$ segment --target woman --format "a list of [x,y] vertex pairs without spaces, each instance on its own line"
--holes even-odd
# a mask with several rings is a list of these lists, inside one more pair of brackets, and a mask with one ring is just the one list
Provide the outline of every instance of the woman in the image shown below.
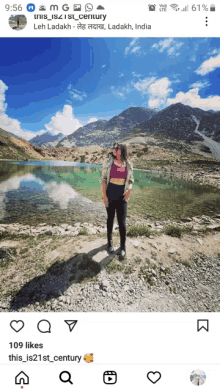
[[107,238],[108,242],[107,247],[110,254],[114,252],[112,240],[112,233],[115,214],[116,209],[120,236],[120,250],[119,254],[121,258],[124,258],[126,254],[126,249],[125,245],[126,239],[126,226],[127,204],[134,181],[133,176],[133,164],[127,160],[127,149],[126,145],[116,143],[113,147],[113,153],[108,153],[108,158],[104,160],[102,168],[102,176],[100,180],[102,188],[102,195],[107,212]]

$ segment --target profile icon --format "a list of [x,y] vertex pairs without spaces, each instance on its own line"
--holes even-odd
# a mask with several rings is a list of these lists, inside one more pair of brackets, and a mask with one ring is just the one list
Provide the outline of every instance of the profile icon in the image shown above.
[[25,15],[11,15],[9,18],[9,23],[10,27],[14,30],[18,30],[19,31],[26,27],[27,23],[27,20]]
[[201,370],[197,369],[193,371],[190,376],[190,380],[193,385],[201,386],[202,385],[205,383],[206,377],[205,372]]

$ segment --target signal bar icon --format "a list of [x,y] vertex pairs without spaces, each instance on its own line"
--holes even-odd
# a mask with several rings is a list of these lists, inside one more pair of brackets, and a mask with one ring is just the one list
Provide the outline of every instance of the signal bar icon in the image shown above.
[[181,11],[188,11],[188,5],[184,7]]

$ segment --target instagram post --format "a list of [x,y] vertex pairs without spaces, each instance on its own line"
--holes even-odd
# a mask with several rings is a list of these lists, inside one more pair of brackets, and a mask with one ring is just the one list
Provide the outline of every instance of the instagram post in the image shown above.
[[[73,38],[20,38],[0,38],[1,53],[8,53],[1,58],[0,69],[0,172],[0,269],[0,312],[219,312],[220,172],[220,105],[219,88],[220,38],[165,38],[161,37],[121,38]],[[10,24],[20,29],[25,17],[11,17]]]
[[5,390],[64,390],[69,388],[105,390],[110,385],[119,390],[149,389],[185,391],[196,386],[212,391],[217,387],[220,368],[218,342],[220,299],[220,88],[220,51],[219,8],[217,3],[145,3],[141,0],[131,3],[111,1],[75,3],[48,0],[42,3],[1,3],[0,9],[0,326],[2,384]]

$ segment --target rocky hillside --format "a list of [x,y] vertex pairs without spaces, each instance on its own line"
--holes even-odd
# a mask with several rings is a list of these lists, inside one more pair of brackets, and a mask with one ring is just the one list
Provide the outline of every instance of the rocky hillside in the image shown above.
[[200,124],[198,130],[208,137],[210,137],[214,140],[218,142],[220,142],[220,112],[216,112],[218,113],[212,113],[211,115],[207,115],[201,119]]
[[[80,128],[70,135],[59,140],[46,142],[40,146],[31,144],[7,132],[1,130],[0,136],[0,159],[13,159],[24,160],[28,159],[65,160],[99,164],[99,154],[107,148],[111,147],[114,141],[132,144],[134,154],[138,152],[138,148],[141,144],[154,147],[178,154],[183,153],[197,154],[202,155],[208,158],[211,157],[211,152],[204,141],[202,135],[195,132],[200,120],[200,125],[199,130],[208,137],[211,137],[218,142],[220,141],[220,112],[212,113],[178,103],[170,106],[159,112],[158,111],[137,107],[132,107],[124,111],[118,116],[113,117],[110,121],[101,120],[96,121]],[[31,140],[38,144],[42,142],[41,136],[38,136]],[[57,137],[47,133],[44,136],[46,141],[52,137]]]
[[[53,149],[48,149],[30,144],[29,142],[23,139],[16,136],[15,135],[0,128],[0,160],[8,159],[11,160],[56,160],[63,160],[63,157],[66,156],[66,149],[62,150],[56,150],[55,154]],[[71,155],[69,149],[68,150],[68,155],[71,159]]]
[[86,145],[92,145],[97,144],[103,147],[107,147],[111,146],[115,140],[119,140],[123,137],[127,135],[136,125],[151,118],[156,112],[155,110],[151,110],[139,107],[131,107],[108,121],[100,120],[89,124],[78,129],[70,135],[62,139],[57,145],[57,147],[71,147],[73,146],[82,147]]
[[157,111],[155,110],[146,109],[141,107],[130,107],[130,108],[124,111],[119,115],[114,117],[106,123],[105,128],[105,130],[109,130],[110,132],[113,127],[118,127],[125,130],[133,129],[134,124],[137,125],[145,121],[146,121],[154,115],[155,115]]
[[[139,107],[132,107],[124,111],[118,115],[107,121],[100,120],[79,128],[75,132],[59,141],[56,147],[81,147],[95,144],[105,148],[112,146],[114,141],[121,141],[137,135],[137,133],[145,133],[145,135],[153,137],[156,145],[159,143],[167,149],[172,140],[176,144],[181,143],[180,148],[174,148],[182,151],[182,143],[186,144],[186,149],[190,149],[190,145],[202,143],[203,139],[200,135],[195,133],[196,123],[195,119],[199,120],[219,115],[219,113],[213,113],[178,103],[170,106],[160,111],[152,110]],[[209,133],[207,130],[207,137]]]
[[39,135],[29,140],[30,143],[35,145],[36,146],[42,146],[46,148],[54,148],[58,143],[64,136],[62,133],[60,133],[56,135],[54,135],[49,132],[46,132],[41,135]]
[[0,128],[0,159],[7,159],[24,160],[32,158],[35,159],[41,159],[42,157],[34,148],[30,143],[22,139],[17,137],[11,133],[7,132]]
[[93,122],[86,125],[77,129],[76,131],[60,140],[58,144],[57,145],[58,149],[60,147],[65,147],[70,148],[74,146],[81,146],[93,144],[97,144],[96,143],[97,136],[99,140],[100,136],[99,135],[101,131],[101,136],[103,136],[103,132],[105,125],[107,121],[105,120],[100,120]]
[[178,103],[170,106],[162,110],[147,121],[143,122],[140,126],[140,132],[147,132],[155,134],[155,137],[159,133],[164,134],[164,138],[170,138],[178,140],[184,140],[189,143],[193,141],[202,141],[202,137],[195,133],[196,123],[192,117],[193,116],[200,120],[204,116],[209,115],[205,111]]

